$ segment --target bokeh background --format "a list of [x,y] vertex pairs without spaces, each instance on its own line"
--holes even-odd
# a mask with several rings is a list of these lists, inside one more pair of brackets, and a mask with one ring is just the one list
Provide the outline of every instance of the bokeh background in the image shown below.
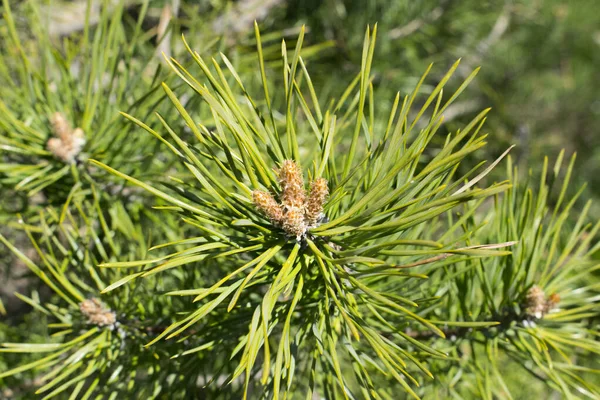
[[[375,106],[385,111],[398,91],[403,95],[411,90],[429,64],[434,63],[429,82],[432,86],[458,58],[462,59],[458,74],[465,77],[478,67],[482,69],[459,103],[446,114],[446,121],[456,121],[457,126],[485,108],[492,107],[486,126],[490,136],[487,158],[497,156],[511,144],[518,145],[513,153],[523,171],[540,166],[545,154],[552,160],[564,148],[567,156],[577,152],[574,181],[579,185],[588,183],[588,196],[600,197],[600,45],[600,3],[595,0],[515,0],[509,1],[443,0],[175,0],[150,0],[144,26],[150,38],[156,42],[158,60],[162,51],[174,56],[183,51],[178,35],[169,34],[171,30],[184,34],[195,49],[209,53],[224,49],[242,54],[253,50],[253,21],[257,20],[266,36],[274,41],[271,50],[275,59],[280,51],[277,39],[284,38],[292,44],[301,25],[308,27],[304,47],[313,46],[302,54],[307,59],[320,97],[338,96],[359,69],[364,33],[367,25],[377,23],[379,31],[373,71],[375,89],[388,103]],[[103,3],[123,2],[128,5],[123,18],[135,21],[144,1],[140,0],[84,0],[62,1],[40,1],[48,31],[55,41],[80,33],[83,28],[88,2],[90,6],[90,20],[93,24]],[[11,1],[22,34],[30,30],[26,1]],[[593,216],[600,217],[600,206],[596,203]],[[254,60],[248,60],[247,69],[255,69]],[[1,20],[0,29],[7,29]]]

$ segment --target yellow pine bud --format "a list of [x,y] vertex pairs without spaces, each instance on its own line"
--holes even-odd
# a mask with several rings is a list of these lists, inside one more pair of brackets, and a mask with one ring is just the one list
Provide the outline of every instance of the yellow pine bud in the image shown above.
[[291,160],[284,160],[281,167],[278,172],[280,184],[282,189],[281,202],[284,208],[292,208],[290,207],[300,208],[304,207],[306,196],[303,177],[301,169],[295,161]]
[[116,316],[115,313],[106,307],[96,298],[90,298],[92,299],[87,299],[80,303],[79,306],[81,312],[87,318],[87,322],[98,326],[106,326],[115,324],[116,320]]
[[546,303],[545,294],[543,290],[538,286],[534,284],[528,291],[526,295],[525,306],[525,313],[532,317],[538,318],[542,318],[545,313],[546,309]]
[[305,223],[304,216],[304,209],[297,207],[289,207],[285,212],[282,226],[285,231],[290,235],[296,237],[297,240],[300,240],[305,233],[307,228]]
[[50,120],[52,127],[53,132],[56,137],[63,141],[67,142],[71,133],[72,129],[70,125],[65,118],[63,114],[59,112],[56,112],[51,116]]
[[66,163],[73,163],[78,155],[82,150],[86,142],[83,130],[79,128],[73,130],[62,113],[57,112],[52,115],[50,120],[55,137],[48,140],[47,145],[47,149],[56,157]]
[[317,225],[323,211],[323,207],[329,192],[327,180],[323,178],[319,178],[311,183],[310,194],[306,206],[305,216],[307,225],[312,227]]
[[283,211],[280,205],[276,201],[271,194],[263,191],[256,190],[252,192],[253,196],[253,201],[256,207],[264,214],[268,217],[271,222],[280,225],[283,220]]

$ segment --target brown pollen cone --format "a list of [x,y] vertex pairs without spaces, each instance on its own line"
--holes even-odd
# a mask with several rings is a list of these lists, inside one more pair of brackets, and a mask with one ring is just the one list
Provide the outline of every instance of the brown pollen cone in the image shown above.
[[304,207],[306,196],[302,172],[298,164],[292,160],[284,160],[281,167],[278,171],[280,184],[282,189],[281,200],[282,205],[286,208],[292,208],[290,207],[300,208]]
[[327,179],[319,178],[311,182],[309,195],[305,192],[302,170],[294,160],[284,160],[281,166],[277,171],[281,188],[280,203],[268,192],[257,190],[252,192],[253,201],[256,207],[276,225],[282,228],[288,236],[293,236],[299,241],[303,238],[309,228],[314,228],[318,225],[323,215],[323,207],[329,192]]
[[302,237],[305,233],[307,228],[304,219],[304,211],[302,208],[294,207],[289,207],[284,216],[283,225],[283,229],[289,234],[296,237],[298,239]]
[[305,215],[308,226],[316,226],[322,214],[324,204],[329,192],[327,180],[323,178],[319,178],[311,183],[311,186],[308,200],[306,204],[306,208]]
[[65,118],[63,114],[59,112],[55,112],[51,117],[50,120],[52,127],[53,132],[57,138],[65,142],[69,141],[72,130],[70,125]]
[[48,140],[46,148],[55,156],[66,163],[73,163],[76,157],[82,150],[86,142],[83,130],[79,128],[73,130],[61,112],[55,112],[50,119],[50,120],[55,137]]
[[87,322],[98,326],[102,326],[113,325],[116,321],[116,317],[115,313],[106,307],[101,303],[99,299],[94,298],[83,300],[79,305],[79,308],[83,315],[87,317]]
[[532,317],[538,318],[542,318],[545,312],[546,308],[546,303],[545,294],[543,290],[538,286],[534,284],[528,291],[526,295],[525,310],[526,314]]
[[282,208],[276,201],[271,194],[260,190],[256,190],[252,192],[253,197],[253,201],[257,208],[267,216],[273,223],[277,224],[281,224],[283,220],[283,212]]

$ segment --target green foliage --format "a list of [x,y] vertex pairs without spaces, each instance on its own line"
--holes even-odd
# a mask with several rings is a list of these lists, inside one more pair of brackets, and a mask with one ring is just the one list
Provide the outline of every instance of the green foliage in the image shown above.
[[[572,178],[577,186],[589,182],[592,196],[598,197],[598,176],[596,172],[599,161],[599,119],[597,90],[590,83],[598,80],[600,60],[598,28],[600,24],[597,1],[589,0],[496,1],[492,2],[428,0],[418,2],[407,0],[300,0],[291,2],[286,23],[294,23],[299,17],[311,27],[311,36],[317,40],[321,37],[336,41],[336,51],[319,66],[325,71],[341,66],[349,72],[359,67],[362,32],[354,28],[378,21],[382,33],[378,40],[377,57],[379,61],[373,71],[375,84],[392,96],[396,90],[409,91],[428,64],[449,65],[459,58],[463,60],[459,75],[465,77],[477,66],[483,66],[477,80],[447,114],[449,127],[460,126],[483,108],[492,107],[487,123],[488,129],[494,133],[494,144],[482,151],[495,158],[510,144],[517,144],[514,154],[515,161],[523,171],[533,168],[540,175],[541,160],[545,154],[556,154],[562,148],[578,155],[577,173]],[[331,91],[338,84],[337,80],[325,79],[317,85]],[[592,217],[600,218],[600,210],[596,201],[591,210]]]
[[[502,393],[504,397],[510,397],[510,391],[515,389],[512,382],[502,378],[515,364],[567,397],[574,397],[576,391],[593,398],[599,392],[594,377],[597,370],[591,367],[600,349],[597,339],[598,291],[595,275],[600,265],[592,256],[600,244],[592,242],[600,228],[600,224],[585,223],[590,203],[581,211],[578,221],[571,227],[567,219],[581,191],[570,199],[566,195],[574,158],[561,182],[562,152],[550,173],[546,158],[539,184],[531,176],[523,183],[519,182],[517,171],[509,161],[508,174],[515,186],[495,198],[492,208],[485,217],[465,220],[465,229],[470,230],[483,226],[476,236],[487,241],[515,240],[518,244],[514,246],[511,256],[485,260],[468,260],[462,265],[439,271],[442,275],[439,279],[452,281],[442,307],[431,311],[450,320],[459,319],[478,321],[496,320],[500,325],[478,332],[463,330],[455,331],[456,339],[455,357],[457,361],[447,378],[450,382],[458,376],[472,388],[471,396],[479,398],[492,398],[492,394]],[[535,312],[531,297],[536,288],[542,289],[542,295],[555,301],[550,306],[544,305]],[[551,206],[547,203],[553,190],[557,191],[559,201]],[[461,352],[470,353],[474,359],[461,357]],[[538,188],[535,193],[531,186]]]
[[48,371],[38,380],[44,384],[35,392],[50,398],[68,390],[72,398],[88,398],[95,393],[104,393],[108,384],[111,391],[121,391],[137,398],[147,398],[158,395],[167,386],[169,371],[158,367],[169,360],[168,354],[161,351],[144,351],[143,345],[148,339],[149,326],[165,317],[164,311],[174,306],[167,297],[159,297],[163,302],[149,301],[138,296],[139,288],[135,288],[104,299],[109,310],[119,310],[118,321],[99,325],[94,323],[92,315],[86,315],[82,306],[85,299],[97,298],[109,281],[120,278],[118,271],[97,270],[96,265],[101,261],[144,257],[146,252],[143,224],[126,213],[122,205],[117,203],[107,212],[113,223],[109,226],[105,221],[97,200],[78,204],[74,213],[66,209],[63,223],[58,223],[61,217],[48,208],[48,215],[41,215],[41,232],[31,232],[29,226],[23,225],[36,251],[37,264],[13,246],[0,234],[0,241],[10,248],[27,267],[54,292],[53,301],[46,303],[37,296],[17,296],[47,318],[52,341],[48,343],[4,343],[0,352],[42,354],[41,358],[12,369],[5,369],[0,376],[6,378],[32,369]]
[[[16,295],[41,318],[44,332],[3,338],[0,347],[0,384],[26,399],[31,385],[42,398],[273,398],[517,398],[522,392],[522,376],[513,377],[514,365],[530,375],[539,391],[557,391],[567,398],[600,396],[600,387],[593,381],[598,372],[598,224],[588,224],[591,202],[577,210],[583,188],[572,197],[569,188],[575,157],[565,170],[561,152],[550,172],[546,158],[539,174],[520,175],[509,156],[506,180],[494,180],[512,147],[506,146],[489,165],[480,160],[489,137],[483,131],[489,108],[464,121],[444,122],[479,71],[466,72],[458,60],[444,73],[429,64],[422,75],[393,94],[381,79],[376,54],[377,25],[366,30],[356,71],[344,85],[329,91],[317,54],[332,44],[324,42],[305,48],[305,27],[297,30],[299,37],[273,45],[280,33],[262,35],[254,23],[255,39],[241,38],[237,47],[206,38],[206,31],[182,17],[181,26],[189,28],[183,40],[166,35],[155,42],[168,41],[164,64],[157,60],[151,37],[143,28],[150,2],[143,2],[136,19],[126,15],[123,5],[103,8],[97,26],[53,44],[41,24],[34,25],[32,44],[18,38],[8,1],[4,1],[4,38],[8,51],[0,59],[0,107],[1,185],[22,203],[4,202],[0,235],[2,263],[19,263],[39,285]],[[51,140],[60,136],[50,122],[57,110],[85,133],[85,146],[70,159],[52,152]],[[32,21],[40,17],[40,7],[31,3]]]
[[[149,142],[129,141],[130,130],[116,114],[117,110],[135,110],[141,113],[147,112],[159,99],[149,87],[161,76],[144,73],[145,58],[153,54],[146,49],[139,48],[147,45],[139,37],[143,13],[135,26],[125,26],[120,16],[123,11],[123,4],[102,13],[94,32],[87,28],[78,36],[66,39],[59,49],[51,42],[39,7],[30,7],[32,36],[25,42],[19,38],[10,9],[6,0],[4,6],[6,34],[2,39],[4,50],[1,61],[0,95],[1,125],[4,133],[0,139],[5,151],[0,169],[3,174],[2,184],[26,193],[29,198],[44,189],[45,201],[51,204],[61,204],[81,186],[85,187],[96,180],[102,179],[86,162],[87,156],[103,159],[129,171],[142,171],[149,173],[154,160],[147,155],[141,158],[137,146],[152,146]],[[82,128],[86,141],[81,153],[70,162],[64,162],[47,144],[49,138],[58,135],[52,128],[52,115],[61,113],[69,126]]]

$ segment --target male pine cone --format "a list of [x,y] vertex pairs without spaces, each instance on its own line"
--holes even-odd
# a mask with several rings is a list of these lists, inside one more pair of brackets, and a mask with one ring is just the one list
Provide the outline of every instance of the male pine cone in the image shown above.
[[49,139],[47,143],[47,150],[51,152],[55,157],[66,163],[74,163],[77,157],[82,150],[86,142],[85,135],[81,128],[72,129],[72,128],[62,113],[57,112],[52,115],[50,121],[52,126],[52,130],[55,137]]
[[318,225],[323,215],[323,207],[329,192],[327,180],[323,178],[318,178],[311,183],[308,197],[304,185],[304,181],[301,169],[294,160],[285,160],[278,172],[279,181],[282,190],[279,204],[270,193],[258,190],[253,191],[253,201],[256,207],[275,225],[280,227],[289,235],[299,240],[305,235],[307,230]]
[[560,296],[557,294],[552,294],[546,298],[545,292],[538,286],[534,285],[527,291],[525,301],[525,314],[536,319],[540,319],[555,308],[560,300]]

